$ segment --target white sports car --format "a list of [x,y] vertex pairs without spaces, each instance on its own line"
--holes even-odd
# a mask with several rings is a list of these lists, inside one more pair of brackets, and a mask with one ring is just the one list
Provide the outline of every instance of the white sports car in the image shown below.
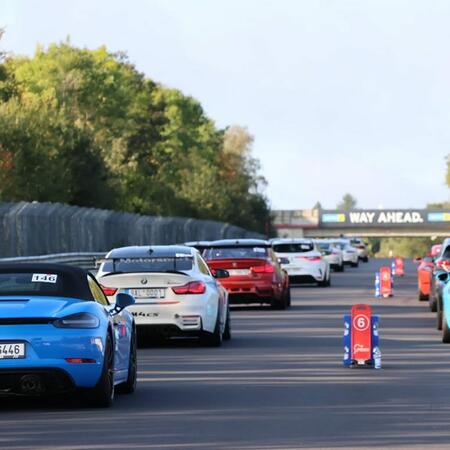
[[344,271],[344,267],[343,252],[336,244],[328,240],[321,239],[315,241],[319,249],[322,253],[325,260],[329,262],[331,268],[336,271],[340,272]]
[[215,278],[228,277],[228,271],[218,269],[213,276],[200,254],[195,248],[183,246],[135,246],[112,249],[101,263],[97,276],[104,292],[113,303],[118,292],[125,292],[135,297],[136,302],[129,310],[135,318],[138,332],[146,340],[154,335],[175,336],[198,336],[208,345],[219,346],[223,341],[231,338],[230,318],[227,292]]
[[343,260],[344,264],[348,264],[354,267],[359,267],[359,255],[357,249],[351,245],[349,240],[345,239],[337,239],[331,241],[334,243],[342,250],[343,254]]
[[287,273],[292,283],[316,283],[320,286],[330,286],[330,265],[327,260],[323,258],[322,254],[317,247],[314,241],[310,239],[275,239],[271,241],[272,247],[276,255],[279,259],[281,266]]

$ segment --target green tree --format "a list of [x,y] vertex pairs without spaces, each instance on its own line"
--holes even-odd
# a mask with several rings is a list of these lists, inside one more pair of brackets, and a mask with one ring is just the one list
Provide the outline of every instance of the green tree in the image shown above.
[[357,201],[355,197],[353,197],[350,193],[346,193],[343,197],[340,203],[338,203],[337,208],[337,209],[341,210],[346,211],[356,208],[357,204]]

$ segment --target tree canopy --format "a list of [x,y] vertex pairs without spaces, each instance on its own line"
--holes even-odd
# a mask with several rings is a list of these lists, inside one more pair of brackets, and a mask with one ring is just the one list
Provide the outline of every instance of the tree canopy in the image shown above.
[[76,48],[68,42],[38,48],[32,58],[7,55],[0,63],[0,200],[56,201],[83,206],[93,206],[149,214],[181,216],[226,221],[256,231],[266,231],[271,221],[270,210],[264,193],[265,181],[260,174],[259,162],[251,154],[253,138],[246,128],[236,125],[219,130],[197,100],[175,89],[171,89],[150,79],[135,69],[123,53],[111,53],[104,47],[93,50]]
[[356,198],[351,195],[350,193],[346,193],[343,197],[341,201],[342,202],[338,202],[337,209],[347,211],[353,209],[357,206],[357,202]]

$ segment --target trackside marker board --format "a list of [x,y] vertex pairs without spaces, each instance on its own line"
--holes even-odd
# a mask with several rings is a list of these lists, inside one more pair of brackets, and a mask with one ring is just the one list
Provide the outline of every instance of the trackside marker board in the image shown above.
[[343,340],[344,346],[344,358],[343,362],[345,367],[358,366],[381,368],[381,353],[379,349],[379,342],[378,327],[379,321],[378,317],[372,315],[369,305],[363,304],[357,304],[352,307],[351,314],[344,316],[344,336]]
[[382,297],[388,297],[392,296],[392,275],[391,270],[388,266],[384,266],[380,268],[380,293]]
[[396,276],[404,276],[404,263],[403,258],[399,257],[396,257],[395,260],[395,272]]
[[372,356],[371,355],[371,311],[369,306],[364,304],[353,305],[351,312],[351,358],[359,363],[357,364],[364,364],[366,360],[370,360]]

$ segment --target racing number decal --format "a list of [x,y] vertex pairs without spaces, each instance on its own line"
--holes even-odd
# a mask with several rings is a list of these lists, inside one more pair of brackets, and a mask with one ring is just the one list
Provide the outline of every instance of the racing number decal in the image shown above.
[[369,306],[364,304],[360,304],[352,306],[351,317],[351,359],[358,361],[364,362],[372,358],[371,351],[371,311]]

